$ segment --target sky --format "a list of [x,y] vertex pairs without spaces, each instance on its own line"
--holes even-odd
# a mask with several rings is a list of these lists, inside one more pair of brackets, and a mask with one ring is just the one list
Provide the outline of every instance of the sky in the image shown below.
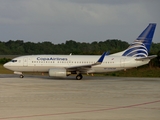
[[155,43],[160,43],[160,0],[0,0],[0,41],[17,40],[24,40],[24,42],[28,42],[28,41],[37,43],[38,42],[49,41],[55,44],[64,43],[68,40],[73,40],[79,42],[85,42],[90,43],[94,41],[104,41],[108,39],[117,39],[131,43],[136,39],[143,30],[147,27],[149,23],[157,23],[157,27],[155,33],[153,41]]

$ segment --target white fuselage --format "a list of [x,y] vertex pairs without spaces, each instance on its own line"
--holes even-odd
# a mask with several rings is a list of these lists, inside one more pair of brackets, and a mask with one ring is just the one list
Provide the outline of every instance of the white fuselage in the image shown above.
[[[48,69],[57,68],[66,68],[74,66],[86,65],[95,63],[98,60],[100,56],[96,55],[29,55],[27,56],[23,56],[15,58],[11,61],[5,64],[4,67],[13,71],[20,72],[47,72],[50,70]],[[148,60],[135,61],[136,57],[118,56],[114,56],[110,55],[112,56],[105,56],[105,57],[103,61],[100,65],[93,66],[85,73],[99,73],[116,71],[131,68],[136,67],[147,64],[150,60],[146,59]]]

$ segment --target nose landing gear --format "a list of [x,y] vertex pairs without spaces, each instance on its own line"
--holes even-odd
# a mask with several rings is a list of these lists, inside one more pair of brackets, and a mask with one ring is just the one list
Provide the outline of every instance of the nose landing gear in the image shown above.
[[23,76],[22,72],[18,72],[16,71],[13,73],[19,75],[20,78],[24,78],[24,74]]
[[24,78],[24,74],[23,76],[21,73],[20,78]]

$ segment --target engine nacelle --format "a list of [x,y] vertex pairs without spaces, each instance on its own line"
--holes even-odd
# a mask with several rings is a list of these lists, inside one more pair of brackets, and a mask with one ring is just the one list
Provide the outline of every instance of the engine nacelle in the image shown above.
[[64,68],[53,68],[49,70],[49,76],[56,77],[66,77],[67,75],[66,69]]

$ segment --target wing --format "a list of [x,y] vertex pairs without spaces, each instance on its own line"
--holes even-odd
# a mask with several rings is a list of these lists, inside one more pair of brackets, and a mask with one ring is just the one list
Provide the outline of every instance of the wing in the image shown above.
[[66,67],[67,71],[74,71],[85,72],[91,69],[92,66],[100,65],[102,63],[105,56],[108,55],[105,51],[101,56],[96,63],[92,64],[80,65],[68,67]]

